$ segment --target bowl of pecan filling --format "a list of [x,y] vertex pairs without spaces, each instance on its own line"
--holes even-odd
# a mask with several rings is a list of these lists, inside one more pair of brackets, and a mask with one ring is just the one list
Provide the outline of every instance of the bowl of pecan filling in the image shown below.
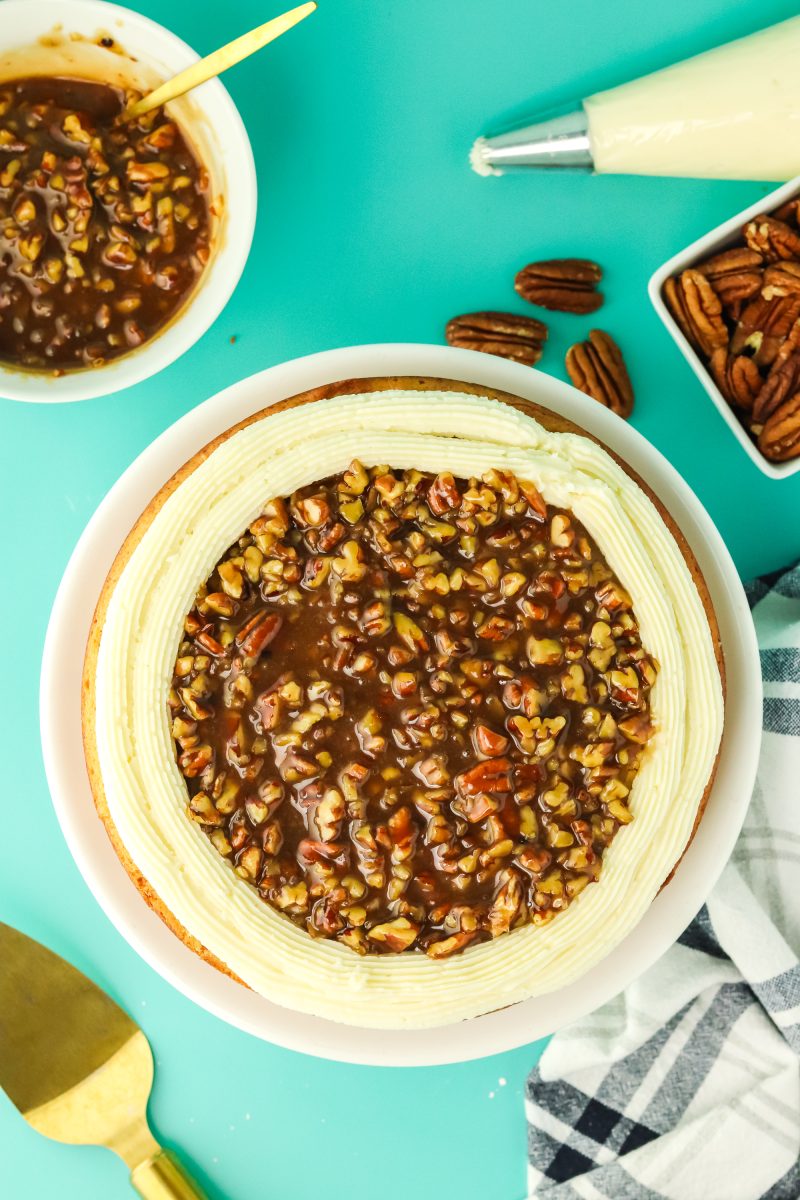
[[253,233],[256,196],[252,155],[243,125],[225,89],[217,80],[168,106],[131,119],[126,113],[135,100],[197,57],[170,33],[140,15],[96,0],[30,5],[11,0],[0,11],[0,394],[10,398],[45,402],[78,400],[123,389],[166,367],[195,342],[221,311],[242,271]]

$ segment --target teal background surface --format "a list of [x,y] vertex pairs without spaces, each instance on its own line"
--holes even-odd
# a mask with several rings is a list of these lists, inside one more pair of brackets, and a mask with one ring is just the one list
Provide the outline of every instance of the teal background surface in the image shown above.
[[[134,954],[98,908],[70,858],[51,808],[40,757],[37,706],[39,661],[49,609],[69,554],[96,504],[137,453],[180,415],[221,388],[260,368],[316,350],[375,341],[439,342],[448,317],[471,309],[525,309],[511,288],[515,271],[530,258],[587,254],[605,265],[607,302],[599,321],[625,349],[638,398],[633,423],[667,455],[705,502],[745,577],[781,566],[800,553],[800,476],[774,483],[759,473],[734,440],[650,308],[644,286],[654,267],[699,235],[771,189],[766,184],[576,176],[477,178],[465,162],[473,137],[514,112],[590,93],[796,13],[792,0],[674,0],[670,3],[516,0],[320,0],[320,11],[285,39],[225,77],[252,135],[261,192],[257,233],[246,273],[225,312],[196,347],[159,377],[124,393],[76,405],[43,407],[0,401],[0,547],[5,599],[2,647],[3,834],[0,838],[1,916],[53,946],[99,982],[141,1023],[153,1045],[158,1068],[150,1112],[157,1134],[193,1161],[213,1200],[307,1200],[381,1196],[381,1200],[518,1200],[525,1193],[524,1077],[542,1048],[535,1045],[479,1062],[437,1069],[366,1069],[319,1061],[273,1047],[227,1027],[180,996]],[[0,1193],[9,1200],[132,1196],[122,1165],[104,1150],[56,1146],[30,1131],[0,1095]],[[277,1],[148,0],[133,6],[163,22],[203,53],[276,13]],[[555,316],[542,368],[563,377],[563,353],[594,321]]]

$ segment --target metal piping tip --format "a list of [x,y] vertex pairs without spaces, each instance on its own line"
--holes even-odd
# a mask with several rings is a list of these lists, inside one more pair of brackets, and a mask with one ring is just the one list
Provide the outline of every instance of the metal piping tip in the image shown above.
[[497,175],[502,173],[492,166],[490,161],[491,149],[488,140],[484,137],[477,138],[470,151],[470,164],[473,170],[478,174],[483,176]]
[[470,162],[474,171],[483,176],[498,175],[511,171],[529,169],[551,169],[592,170],[594,166],[586,114],[582,108],[573,112],[537,123],[492,138],[478,137],[470,152]]

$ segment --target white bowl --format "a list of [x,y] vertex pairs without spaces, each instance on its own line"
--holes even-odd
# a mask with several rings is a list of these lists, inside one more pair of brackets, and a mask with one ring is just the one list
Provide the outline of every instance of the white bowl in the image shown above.
[[[185,415],[144,451],[110,491],[88,525],[68,565],[54,605],[45,645],[41,683],[41,728],[46,771],[57,815],[75,860],[101,906],[126,939],[156,971],[198,1004],[239,1028],[286,1047],[339,1060],[380,1065],[431,1065],[477,1058],[531,1042],[580,1017],[611,998],[649,966],[670,946],[701,907],[731,852],[745,814],[755,776],[761,725],[761,683],[758,652],[746,598],[729,554],[705,510],[671,465],[632,427],[572,387],[539,372],[487,355],[446,347],[407,345],[378,345],[325,352],[268,369],[230,387]],[[646,480],[675,519],[696,556],[708,586],[720,628],[727,675],[726,723],[717,775],[698,832],[676,872],[631,935],[579,981],[569,987],[472,1020],[430,1030],[386,1031],[347,1026],[281,1008],[234,982],[194,955],[151,911],[121,865],[96,814],[83,757],[81,729],[81,677],[85,645],[98,595],[116,554],[131,527],[157,491],[187,459],[230,426],[278,400],[333,381],[392,375],[441,377],[505,390],[549,408],[595,434]]]
[[788,199],[800,193],[800,177],[796,177],[747,208],[724,222],[677,254],[656,270],[649,282],[648,289],[651,301],[664,324],[732,432],[750,458],[765,475],[775,479],[787,478],[800,470],[800,457],[784,462],[774,462],[767,459],[760,451],[717,386],[707,367],[685,336],[666,305],[662,292],[665,280],[725,249],[737,241],[744,224],[756,215],[772,212]]
[[[172,363],[201,337],[225,306],[243,270],[251,244],[256,219],[256,177],[251,147],[241,117],[222,83],[213,79],[169,107],[210,172],[213,196],[224,200],[211,258],[190,297],[165,328],[139,348],[103,366],[73,371],[56,378],[44,373],[16,370],[0,363],[0,396],[24,401],[49,403],[81,400],[122,390],[151,376]],[[100,0],[4,0],[0,5],[0,80],[27,74],[62,73],[150,88],[198,60],[195,51],[162,26],[131,10]],[[112,36],[117,48],[108,50],[94,43],[100,33]]]

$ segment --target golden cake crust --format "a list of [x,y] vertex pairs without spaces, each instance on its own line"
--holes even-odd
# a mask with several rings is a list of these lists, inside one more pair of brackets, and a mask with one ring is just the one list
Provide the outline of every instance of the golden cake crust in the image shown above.
[[[650,499],[678,545],[694,581],[708,620],[724,695],[725,671],[719,630],[706,583],[688,543],[667,510],[644,481],[604,443],[575,424],[548,409],[508,393],[455,380],[415,376],[388,376],[342,380],[289,397],[256,413],[226,430],[187,461],[160,489],[138,519],[119,550],[99,596],[88,637],[82,679],[82,725],[85,762],[95,805],[119,860],[147,904],[190,950],[221,972],[240,983],[244,982],[188,931],[163,902],[131,858],[115,826],[108,807],[97,751],[95,683],[99,648],[109,602],[120,577],[134,551],[165,501],[216,448],[238,431],[274,413],[338,396],[377,393],[389,390],[450,391],[491,398],[531,416],[550,432],[579,434],[601,446]],[[719,758],[719,751],[698,808],[688,847],[696,831],[708,801]],[[669,882],[683,855],[682,854],[662,886]]]

